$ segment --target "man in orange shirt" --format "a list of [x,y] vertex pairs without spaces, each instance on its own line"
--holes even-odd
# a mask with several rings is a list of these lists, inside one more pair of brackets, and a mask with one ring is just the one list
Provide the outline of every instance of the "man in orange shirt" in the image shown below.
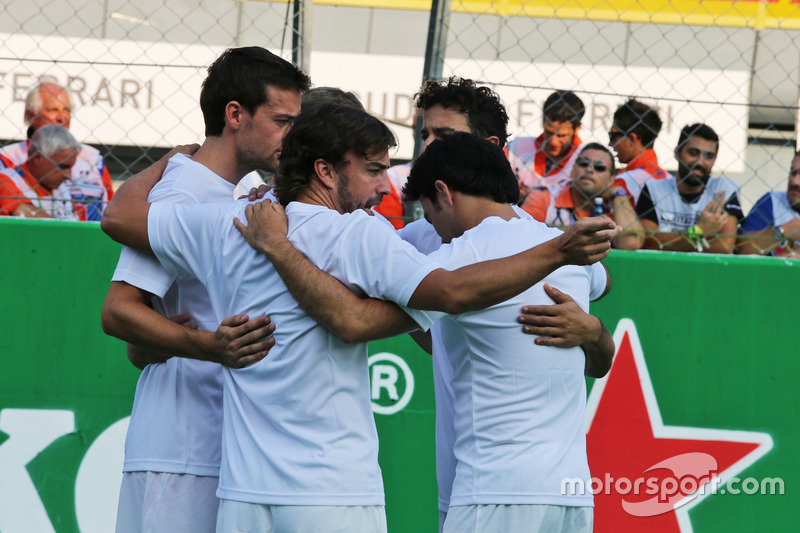
[[662,122],[656,109],[634,99],[630,99],[622,105],[615,111],[611,128],[609,132],[609,144],[614,150],[620,163],[628,165],[625,169],[619,172],[615,184],[624,188],[635,204],[644,185],[648,180],[667,178],[667,173],[659,167],[657,155],[653,149],[654,143],[662,127]]
[[517,176],[520,185],[521,199],[537,187],[555,187],[559,189],[569,183],[573,165],[580,151],[581,140],[578,135],[586,108],[581,99],[571,91],[559,90],[551,94],[545,102],[543,109],[543,132],[538,138],[526,137],[518,137],[508,143],[508,155],[512,168]]
[[[618,185],[614,177],[615,173],[614,159],[609,149],[598,143],[589,143],[580,151],[570,174],[571,180],[568,185],[560,189],[537,188],[526,197],[521,207],[538,220],[552,226],[569,226],[581,218],[605,214],[611,218],[626,230],[615,238],[612,243],[616,248],[629,249],[639,249],[644,241],[643,226],[637,217],[626,190]],[[598,207],[600,212],[594,212]]]
[[[30,89],[25,100],[24,120],[27,127],[27,140],[5,146],[0,149],[0,167],[13,168],[21,166],[28,158],[29,145],[31,136],[41,127],[50,124],[56,124],[69,130],[72,114],[72,106],[69,94],[66,88],[51,82],[42,82]],[[98,150],[88,145],[81,144],[79,152],[67,185],[75,207],[75,211],[81,220],[99,221],[106,204],[113,196],[113,191],[111,178],[102,156]]]
[[38,129],[31,138],[28,158],[23,164],[15,168],[0,171],[0,215],[6,215],[37,218],[57,218],[63,220],[79,220],[73,207],[70,192],[65,182],[70,177],[72,169],[80,152],[81,146],[65,127],[54,125],[47,125]]

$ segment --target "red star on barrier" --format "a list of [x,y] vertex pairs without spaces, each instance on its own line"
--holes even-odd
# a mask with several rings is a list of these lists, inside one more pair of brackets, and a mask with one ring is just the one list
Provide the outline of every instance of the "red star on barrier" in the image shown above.
[[592,477],[591,488],[595,494],[595,512],[594,531],[598,533],[628,531],[692,532],[688,510],[714,491],[725,492],[724,484],[772,449],[772,438],[765,433],[668,426],[664,427],[634,323],[628,319],[622,319],[614,335],[617,351],[612,369],[606,378],[596,381],[587,402],[587,451]]

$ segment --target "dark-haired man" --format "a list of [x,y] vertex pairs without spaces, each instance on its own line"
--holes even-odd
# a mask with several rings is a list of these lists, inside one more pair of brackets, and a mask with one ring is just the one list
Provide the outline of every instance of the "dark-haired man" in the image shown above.
[[649,234],[644,244],[644,248],[673,251],[712,253],[733,253],[736,240],[737,225],[742,216],[738,185],[725,177],[711,177],[711,172],[719,150],[719,137],[711,127],[701,123],[686,125],[681,131],[675,153],[679,166],[676,176],[647,182],[636,205],[636,212],[644,227]]
[[[104,331],[129,342],[130,361],[143,369],[136,391],[126,442],[124,470],[116,532],[214,532],[219,501],[216,495],[220,466],[222,418],[222,373],[218,363],[241,367],[265,356],[272,340],[262,340],[272,329],[266,316],[247,321],[248,316],[237,314],[224,320],[219,334],[213,333],[220,324],[210,309],[208,292],[197,279],[168,272],[151,255],[124,248],[104,304],[102,319]],[[259,46],[227,49],[209,68],[201,90],[200,105],[204,115],[206,140],[192,157],[180,153],[144,172],[148,190],[166,168],[163,178],[148,196],[152,202],[186,204],[232,201],[234,188],[244,175],[256,169],[273,170],[277,167],[282,138],[300,111],[301,92],[309,88],[309,78],[295,66]],[[194,331],[166,318],[195,322],[201,331]],[[113,203],[102,222],[103,226],[115,224]],[[128,187],[136,187],[142,182],[132,177]]]
[[[286,206],[291,232],[281,208],[268,202],[253,204],[178,206],[147,203],[140,191],[121,188],[113,205],[120,209],[117,226],[108,228],[116,239],[154,252],[170,270],[189,272],[206,282],[214,312],[219,319],[237,308],[261,313],[268,308],[279,326],[270,356],[243,370],[225,368],[223,448],[218,530],[266,530],[278,532],[304,530],[385,531],[382,484],[377,459],[377,440],[369,395],[366,341],[430,325],[435,315],[414,309],[434,309],[455,312],[484,307],[519,292],[565,262],[591,262],[607,254],[608,240],[616,234],[611,225],[592,221],[539,247],[505,260],[448,272],[398,238],[391,227],[367,213],[389,190],[386,172],[394,136],[384,124],[364,111],[326,104],[301,114],[284,139],[275,192]],[[351,302],[321,290],[320,277],[329,279],[314,263],[360,294],[396,302],[404,307],[377,300],[363,300],[348,292]],[[238,227],[265,256],[248,247],[229,221],[246,215],[251,225]]]
[[517,176],[523,201],[529,192],[538,187],[561,188],[569,183],[571,170],[580,148],[581,140],[578,134],[581,127],[581,121],[585,113],[585,105],[574,92],[566,90],[557,90],[548,96],[543,107],[543,133],[538,137],[517,137],[508,144],[508,158]]
[[646,182],[666,178],[668,174],[658,166],[658,159],[653,146],[662,126],[662,122],[656,109],[634,99],[630,99],[617,108],[613,116],[613,121],[609,134],[609,143],[616,153],[620,163],[627,165],[624,170],[620,170],[616,184],[624,188],[634,204],[638,201],[641,190]]
[[602,212],[611,218],[626,231],[616,237],[613,246],[623,249],[640,249],[644,238],[643,229],[625,190],[615,183],[615,173],[614,158],[608,148],[598,143],[587,143],[581,150],[572,169],[570,182],[560,190],[544,188],[537,188],[527,196],[521,207],[536,219],[550,226],[566,227],[582,218],[593,216],[593,212],[599,203]]
[[[562,267],[520,295],[481,311],[443,317],[433,335],[447,347],[447,362],[453,369],[451,384],[455,396],[454,429],[454,451],[457,463],[448,512],[443,527],[443,532],[486,531],[520,532],[535,531],[591,532],[592,526],[592,495],[563,495],[560,481],[571,478],[589,479],[583,424],[585,397],[584,374],[602,378],[610,368],[614,347],[609,335],[601,357],[586,357],[580,347],[562,348],[535,345],[510,320],[524,303],[550,303],[547,284],[569,294],[588,312],[589,300],[601,297],[611,284],[604,268],[599,264],[588,267]],[[445,244],[429,256],[449,268],[457,268],[479,261],[507,257],[535,242],[544,242],[559,235],[559,231],[519,217],[511,205],[518,196],[516,180],[501,148],[490,142],[460,131],[431,144],[415,163],[403,192],[408,198],[419,201]]]

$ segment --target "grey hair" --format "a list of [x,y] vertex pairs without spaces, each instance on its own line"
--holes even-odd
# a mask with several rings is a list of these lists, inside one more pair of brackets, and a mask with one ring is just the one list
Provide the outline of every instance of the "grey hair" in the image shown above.
[[67,129],[59,125],[46,125],[36,130],[31,139],[31,150],[46,157],[50,157],[59,152],[66,150],[80,150],[81,145]]
[[[56,94],[61,92],[65,92],[71,103],[72,101],[71,95],[68,89],[52,81],[41,81],[31,88],[26,95],[25,100],[25,106],[26,110],[30,110],[34,113],[38,113],[41,109],[43,104],[42,93],[43,90]],[[60,90],[53,90],[57,87]]]

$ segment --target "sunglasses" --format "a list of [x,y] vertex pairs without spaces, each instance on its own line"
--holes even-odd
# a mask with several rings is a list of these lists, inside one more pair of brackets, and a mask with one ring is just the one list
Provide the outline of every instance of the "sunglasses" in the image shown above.
[[620,131],[609,131],[608,134],[611,145],[612,144],[616,142],[623,137],[627,136],[624,132]]
[[600,161],[591,161],[587,158],[583,157],[578,157],[575,162],[575,165],[585,168],[592,164],[594,170],[601,173],[606,171],[609,169],[608,165]]

